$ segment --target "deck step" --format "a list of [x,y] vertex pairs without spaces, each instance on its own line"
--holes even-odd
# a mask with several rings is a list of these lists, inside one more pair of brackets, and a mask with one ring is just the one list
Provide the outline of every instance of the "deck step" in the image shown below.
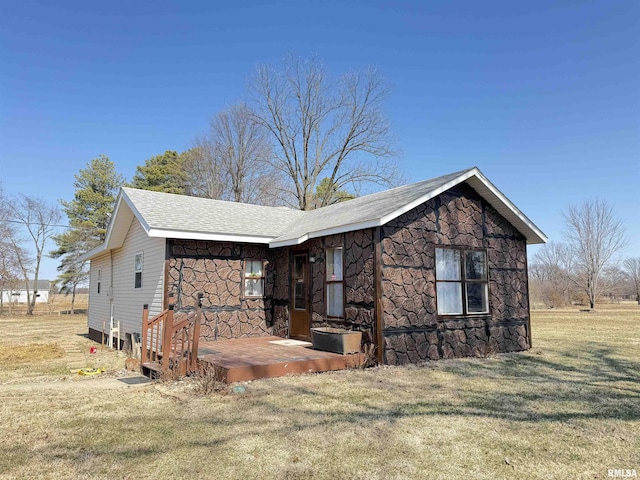
[[161,368],[161,364],[158,362],[146,362],[142,364],[142,371],[143,375],[147,376],[152,379],[156,379],[160,377]]

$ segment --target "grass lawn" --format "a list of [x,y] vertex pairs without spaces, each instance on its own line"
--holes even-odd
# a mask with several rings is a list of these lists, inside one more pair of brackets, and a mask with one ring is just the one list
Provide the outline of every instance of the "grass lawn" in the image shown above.
[[116,379],[125,357],[107,350],[85,360],[108,367],[106,376],[85,378],[69,374],[66,358],[70,350],[87,351],[92,343],[84,337],[86,317],[0,318],[0,478],[315,478],[322,479],[351,478],[373,479],[416,478],[532,479],[541,478],[608,478],[608,469],[635,469],[640,476],[640,306],[626,304],[598,307],[598,313],[583,313],[575,309],[533,312],[533,349],[526,353],[500,355],[490,358],[433,362],[421,367],[388,367],[279,378],[248,383],[244,393],[225,392],[202,396],[195,394],[193,380],[170,385],[156,383],[128,386]]

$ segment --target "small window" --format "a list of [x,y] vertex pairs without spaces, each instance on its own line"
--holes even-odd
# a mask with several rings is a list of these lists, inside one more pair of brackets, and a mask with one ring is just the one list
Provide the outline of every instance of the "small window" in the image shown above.
[[488,282],[486,252],[482,250],[465,250],[450,248],[436,248],[436,280],[437,308],[439,315],[456,315],[481,314],[489,312],[488,297]]
[[140,253],[135,255],[134,264],[134,289],[138,289],[142,288],[142,282],[143,260],[143,255],[144,254]]
[[327,312],[327,317],[344,317],[344,292],[343,269],[343,251],[342,247],[326,248],[326,290]]
[[244,272],[244,296],[247,297],[259,298],[264,296],[264,262],[261,260],[245,260],[243,274]]
[[100,294],[101,292],[102,273],[102,269],[98,269],[97,274],[97,294]]

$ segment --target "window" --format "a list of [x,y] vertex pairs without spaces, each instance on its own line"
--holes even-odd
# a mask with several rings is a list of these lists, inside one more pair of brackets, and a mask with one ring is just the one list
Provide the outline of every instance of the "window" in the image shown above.
[[450,248],[436,248],[436,280],[437,308],[439,315],[458,315],[489,313],[488,296],[488,284],[486,252],[482,250],[466,250]]
[[326,288],[327,310],[327,316],[332,317],[344,317],[344,298],[343,294],[344,290],[343,273],[343,251],[342,247],[326,248]]
[[264,262],[261,260],[244,260],[244,297],[264,297]]
[[101,292],[102,271],[101,269],[100,269],[98,269],[97,274],[97,294],[100,294]]
[[307,259],[307,254],[298,254],[294,255],[293,270],[292,278],[294,286],[294,304],[293,306],[295,310],[307,310],[307,285],[306,281]]
[[142,288],[142,282],[143,260],[143,253],[137,253],[134,258],[134,289],[138,289]]

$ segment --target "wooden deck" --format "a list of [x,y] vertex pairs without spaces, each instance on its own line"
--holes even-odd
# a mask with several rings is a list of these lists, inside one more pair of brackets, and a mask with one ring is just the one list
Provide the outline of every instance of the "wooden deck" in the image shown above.
[[214,341],[200,341],[198,352],[198,361],[214,365],[218,379],[227,383],[311,372],[320,372],[345,369],[358,365],[362,360],[361,354],[343,355],[323,351],[313,350],[310,343],[284,339],[279,337],[266,337],[231,339],[225,339]]

